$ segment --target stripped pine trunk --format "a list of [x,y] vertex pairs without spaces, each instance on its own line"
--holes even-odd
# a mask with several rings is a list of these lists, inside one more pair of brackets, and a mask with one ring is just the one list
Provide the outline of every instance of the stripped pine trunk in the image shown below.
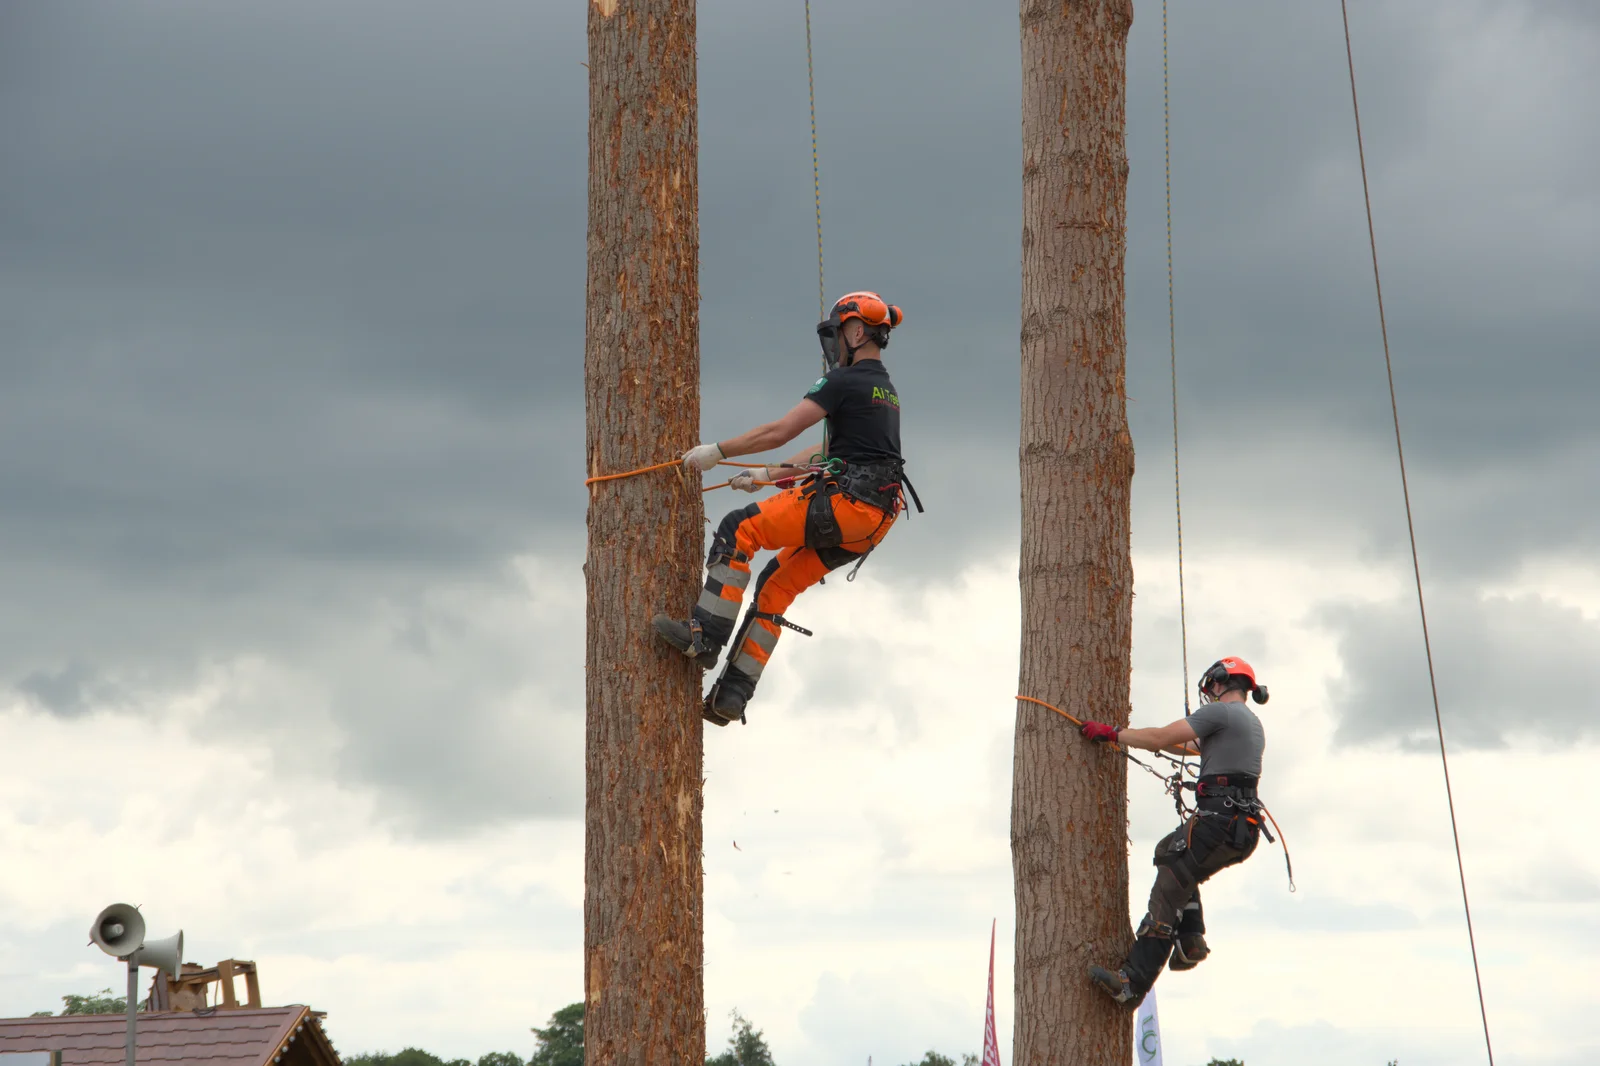
[[[586,688],[585,1063],[668,1066],[704,1062],[702,815],[702,728],[699,669],[653,640],[650,618],[657,609],[682,610],[694,602],[699,585],[703,522],[699,478],[665,470],[593,486],[588,511]],[[586,456],[590,475],[632,470],[676,456],[697,439],[699,425],[697,101],[694,0],[593,0],[588,12],[590,98],[587,309],[585,354]]]
[[[1126,41],[1133,14],[1128,0],[1021,0],[1023,172],[1021,355],[1021,692],[1063,706],[1077,716],[1128,723],[1131,638],[1130,491],[1134,457],[1126,420],[1124,300],[1126,161],[1124,130]],[[1070,723],[1040,707],[1019,703],[1015,737],[1012,840],[1016,901],[1014,1066],[1126,1066],[1132,1054],[1130,1017],[1091,985],[1084,972],[1090,963],[1116,967],[1129,944],[1125,760],[1079,737]]]

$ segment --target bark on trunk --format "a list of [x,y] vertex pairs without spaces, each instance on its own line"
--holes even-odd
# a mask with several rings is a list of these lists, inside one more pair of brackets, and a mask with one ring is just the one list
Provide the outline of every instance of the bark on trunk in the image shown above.
[[[674,1065],[704,1061],[702,822],[702,730],[699,670],[654,641],[649,620],[655,611],[687,612],[699,585],[703,516],[698,479],[664,470],[594,486],[590,491],[587,556],[585,957],[586,1063]],[[587,467],[591,475],[629,470],[675,457],[696,440],[699,424],[697,103],[694,0],[592,0],[588,13],[590,102],[586,367]]]
[[[1023,168],[1021,383],[1021,693],[1059,704],[1079,716],[1126,724],[1128,717],[1132,602],[1129,524],[1133,451],[1126,420],[1123,279],[1127,166],[1124,135],[1126,42],[1133,11],[1127,0],[1021,0]],[[1129,944],[1125,759],[1081,739],[1067,721],[1035,705],[1019,704],[1015,738],[1012,840],[1017,912],[1014,1065],[1124,1066],[1132,1057],[1130,1017],[1090,984],[1084,973],[1091,962],[1115,968]]]

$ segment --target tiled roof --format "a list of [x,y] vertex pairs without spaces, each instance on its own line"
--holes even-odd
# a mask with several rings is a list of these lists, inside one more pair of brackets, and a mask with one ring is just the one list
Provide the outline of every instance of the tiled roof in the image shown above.
[[[316,1046],[295,1048],[318,1062],[338,1062],[315,1014],[302,1004],[277,1008],[216,1011],[211,1013],[181,1012],[139,1013],[136,1030],[136,1062],[141,1066],[267,1066],[296,1043],[304,1042]],[[126,1017],[119,1014],[0,1019],[0,1052],[61,1051],[63,1066],[119,1066],[125,1061]]]

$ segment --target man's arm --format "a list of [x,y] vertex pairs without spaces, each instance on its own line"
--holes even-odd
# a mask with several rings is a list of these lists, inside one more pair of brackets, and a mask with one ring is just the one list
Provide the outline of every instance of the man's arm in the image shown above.
[[1115,739],[1124,746],[1154,751],[1168,751],[1174,754],[1187,755],[1199,755],[1198,750],[1192,746],[1199,739],[1189,722],[1181,719],[1163,727],[1127,728],[1120,731]]
[[[778,420],[758,426],[738,436],[719,443],[722,455],[726,458],[759,453],[788,444],[802,433],[823,419],[825,410],[812,399],[802,399],[796,406]],[[815,451],[806,451],[795,456],[784,465],[803,465]]]

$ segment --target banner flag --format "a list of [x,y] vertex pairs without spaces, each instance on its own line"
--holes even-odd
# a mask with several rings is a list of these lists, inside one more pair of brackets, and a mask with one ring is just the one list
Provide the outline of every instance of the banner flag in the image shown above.
[[1163,1060],[1155,988],[1151,988],[1142,1002],[1136,1014],[1136,1060],[1139,1066],[1163,1066]]
[[995,927],[998,920],[991,927],[991,952],[989,966],[987,1006],[982,1061],[981,1066],[1001,1066],[998,1047],[994,1006]]

